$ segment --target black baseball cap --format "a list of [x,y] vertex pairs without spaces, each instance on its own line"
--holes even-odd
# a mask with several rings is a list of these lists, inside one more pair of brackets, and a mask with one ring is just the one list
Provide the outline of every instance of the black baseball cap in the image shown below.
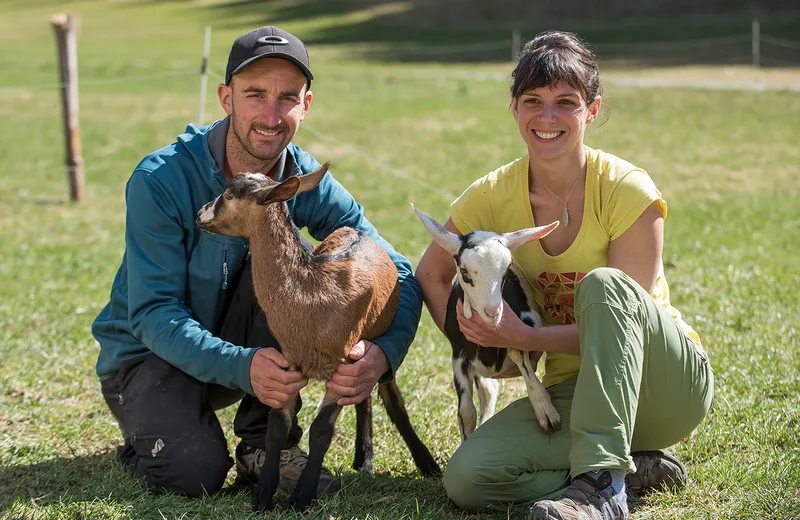
[[301,40],[295,36],[274,26],[266,26],[254,30],[240,36],[234,42],[229,55],[226,71],[225,84],[229,85],[233,75],[237,74],[250,64],[262,58],[271,57],[289,60],[299,67],[307,78],[309,89],[313,75],[309,67],[309,58],[307,49]]

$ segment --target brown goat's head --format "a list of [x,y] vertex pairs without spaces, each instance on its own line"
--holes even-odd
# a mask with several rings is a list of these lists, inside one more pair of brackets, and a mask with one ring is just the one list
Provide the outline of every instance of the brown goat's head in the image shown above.
[[250,224],[259,222],[258,213],[263,211],[263,206],[273,203],[286,201],[301,193],[311,190],[319,184],[330,166],[326,162],[321,168],[307,175],[290,177],[279,184],[261,173],[243,173],[232,178],[219,196],[206,204],[198,211],[196,223],[201,230],[213,233],[246,238],[250,236]]

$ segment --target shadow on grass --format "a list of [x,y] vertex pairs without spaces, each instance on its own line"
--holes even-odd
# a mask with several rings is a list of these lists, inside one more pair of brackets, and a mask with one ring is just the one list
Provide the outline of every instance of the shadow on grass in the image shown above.
[[[319,498],[312,503],[312,508],[305,513],[303,517],[314,518],[396,518],[400,519],[425,518],[470,520],[499,518],[497,511],[472,514],[465,513],[448,501],[440,478],[421,478],[417,475],[395,475],[380,473],[371,476],[347,471],[341,476],[343,483],[342,489],[337,493]],[[280,492],[276,497],[279,502],[289,495]],[[502,517],[507,517],[504,511]]]
[[73,501],[92,500],[100,496],[107,496],[113,491],[119,489],[116,485],[124,475],[121,469],[117,465],[113,451],[84,457],[66,458],[58,458],[45,462],[22,465],[0,466],[0,511],[8,510],[10,504],[17,500],[42,505],[63,501],[67,495]]
[[[352,50],[354,57],[389,62],[458,62],[462,63],[509,62],[513,53],[512,30],[519,30],[523,42],[544,30],[559,29],[575,31],[594,45],[600,58],[617,66],[748,65],[752,61],[751,20],[757,14],[762,20],[762,33],[795,41],[800,27],[800,10],[780,3],[754,10],[752,4],[744,0],[732,0],[723,6],[699,5],[681,0],[657,4],[627,0],[612,4],[566,0],[545,4],[523,0],[497,0],[491,3],[474,0],[413,0],[401,3],[387,0],[299,0],[292,2],[276,0],[235,0],[209,5],[216,24],[244,31],[253,26],[313,23],[319,27],[302,33],[307,44],[358,46]],[[799,66],[796,50],[790,47],[771,46],[763,48],[765,66]],[[240,21],[247,19],[249,26],[243,26]]]
[[[236,484],[225,487],[220,493],[196,499],[152,493],[142,488],[117,462],[113,451],[84,457],[58,458],[43,462],[0,467],[0,510],[6,514],[3,518],[30,518],[32,508],[35,518],[59,518],[79,509],[89,515],[110,514],[109,510],[123,510],[132,518],[161,518],[160,513],[167,512],[170,517],[179,517],[183,514],[203,518],[231,518],[250,517],[250,488]],[[341,475],[343,485],[340,492],[317,499],[305,516],[278,510],[271,513],[270,518],[340,518],[363,517],[370,512],[381,518],[411,518],[418,512],[423,517],[466,519],[487,519],[496,517],[496,513],[469,515],[460,511],[448,502],[440,479],[423,479],[416,476],[400,476],[384,474],[369,476],[348,471]],[[275,496],[278,503],[287,497],[288,493],[280,492]]]
[[[0,467],[0,510],[12,515],[19,514],[19,518],[27,518],[20,508],[33,506],[47,518],[57,518],[60,513],[83,504],[95,504],[99,500],[111,507],[136,512],[131,518],[156,518],[162,511],[178,517],[182,514],[230,518],[247,517],[250,512],[250,487],[236,483],[227,486],[218,494],[197,499],[150,493],[141,487],[117,462],[113,451],[84,457],[60,458],[40,463]],[[361,518],[373,516],[377,518],[445,518],[463,520],[482,520],[523,517],[529,506],[510,506],[506,509],[487,511],[471,514],[460,510],[448,500],[440,478],[425,479],[415,475],[396,475],[381,473],[371,476],[348,471],[340,475],[343,485],[339,492],[316,499],[304,516],[277,509],[270,514],[270,518]],[[647,497],[630,497],[629,502],[631,513],[647,505]],[[287,497],[288,493],[279,491],[275,497],[278,504]]]
[[68,205],[78,204],[66,197],[48,197],[39,196],[35,197],[21,197],[17,199],[20,202],[30,204],[48,206],[70,206]]

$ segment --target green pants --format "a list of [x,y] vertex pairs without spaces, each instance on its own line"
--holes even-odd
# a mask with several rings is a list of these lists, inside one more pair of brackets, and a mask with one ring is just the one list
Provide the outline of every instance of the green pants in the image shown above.
[[575,297],[575,313],[580,335],[581,364],[578,375],[548,388],[553,403],[562,418],[562,429],[549,437],[542,432],[527,397],[516,401],[479,427],[457,450],[448,463],[444,485],[450,499],[461,508],[469,511],[511,503],[523,504],[558,497],[573,477],[590,470],[604,468],[634,471],[631,451],[662,449],[678,442],[694,430],[710,409],[713,393],[713,374],[706,354],[685,333],[667,311],[663,309],[632,279],[617,269],[602,268],[591,271],[580,283]]

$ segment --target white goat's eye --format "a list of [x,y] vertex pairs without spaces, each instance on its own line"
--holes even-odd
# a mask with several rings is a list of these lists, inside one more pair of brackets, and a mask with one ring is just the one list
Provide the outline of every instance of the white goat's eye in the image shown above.
[[461,276],[462,280],[465,284],[472,285],[474,283],[469,273],[465,268],[461,268],[460,271]]

